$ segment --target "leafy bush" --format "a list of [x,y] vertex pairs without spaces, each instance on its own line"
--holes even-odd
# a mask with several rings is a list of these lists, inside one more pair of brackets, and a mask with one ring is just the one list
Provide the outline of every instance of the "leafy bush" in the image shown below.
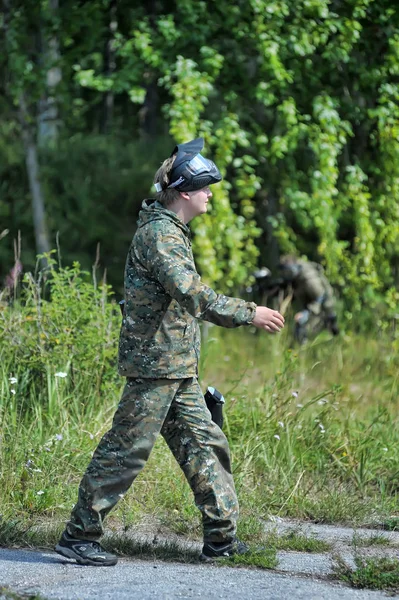
[[92,281],[88,272],[82,270],[76,261],[71,267],[57,268],[56,262],[49,256],[49,267],[35,278],[31,273],[26,274],[20,299],[11,306],[3,305],[0,311],[0,355],[3,368],[11,377],[21,373],[20,384],[24,383],[27,392],[33,393],[32,386],[36,392],[45,384],[48,372],[62,376],[66,373],[71,386],[82,374],[92,388],[102,393],[111,385],[115,384],[117,376],[116,365],[118,330],[120,319],[119,309],[112,300],[112,288],[104,283],[97,285]]

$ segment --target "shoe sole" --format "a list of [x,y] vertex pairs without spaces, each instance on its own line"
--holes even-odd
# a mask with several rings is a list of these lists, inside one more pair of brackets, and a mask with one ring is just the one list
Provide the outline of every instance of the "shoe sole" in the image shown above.
[[117,558],[105,560],[100,562],[98,561],[91,560],[87,558],[83,558],[76,553],[71,549],[61,545],[57,544],[54,550],[59,554],[67,558],[74,559],[77,563],[81,565],[92,566],[113,566],[117,563],[118,559]]

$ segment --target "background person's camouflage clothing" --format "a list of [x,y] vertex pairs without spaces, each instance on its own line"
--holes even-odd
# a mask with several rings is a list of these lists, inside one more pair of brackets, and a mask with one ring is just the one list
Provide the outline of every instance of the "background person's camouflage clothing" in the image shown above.
[[294,336],[299,343],[305,342],[309,335],[314,336],[325,328],[329,329],[335,336],[339,331],[336,315],[334,293],[321,265],[317,263],[288,256],[282,258],[280,265],[281,274],[292,287],[296,306],[299,311],[295,317],[296,324]]
[[300,269],[298,274],[294,281],[294,287],[295,297],[301,307],[305,308],[311,312],[313,316],[321,316],[322,312],[326,316],[335,315],[335,303],[333,291],[321,265],[309,261],[297,260]]
[[103,518],[126,492],[145,464],[157,437],[161,433],[182,469],[193,491],[196,504],[202,514],[205,541],[229,541],[235,537],[238,506],[231,470],[228,442],[220,428],[213,423],[197,380],[200,339],[197,319],[203,319],[225,327],[235,327],[250,323],[255,316],[256,304],[218,294],[202,283],[194,264],[188,227],[174,214],[156,201],[144,201],[137,228],[127,259],[125,275],[125,307],[119,346],[119,372],[127,377],[127,382],[111,428],[103,437],[81,482],[78,501],[67,525],[68,533],[78,539],[96,540],[103,533]]

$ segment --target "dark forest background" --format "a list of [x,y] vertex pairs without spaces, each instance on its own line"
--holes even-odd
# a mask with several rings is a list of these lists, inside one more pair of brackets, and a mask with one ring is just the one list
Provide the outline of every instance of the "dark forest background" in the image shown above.
[[58,247],[64,265],[77,261],[89,271],[94,263],[121,294],[125,258],[142,200],[152,194],[151,185],[154,172],[176,144],[201,135],[205,137],[205,155],[214,158],[225,179],[215,188],[211,213],[193,223],[196,260],[205,280],[220,290],[233,294],[247,285],[255,268],[264,265],[274,269],[281,253],[294,252],[322,263],[340,298],[348,320],[365,308],[396,313],[398,304],[399,262],[399,13],[392,0],[270,0],[205,1],[197,0],[150,0],[146,2],[122,0],[3,0],[0,20],[0,280],[3,287],[16,263],[25,272],[35,269],[36,257]]

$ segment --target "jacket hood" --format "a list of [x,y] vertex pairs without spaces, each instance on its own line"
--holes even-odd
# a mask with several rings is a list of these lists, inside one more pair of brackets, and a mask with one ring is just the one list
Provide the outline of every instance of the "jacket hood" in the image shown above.
[[137,223],[138,229],[150,222],[162,220],[167,220],[171,221],[183,231],[186,235],[190,235],[190,231],[189,229],[174,212],[167,209],[159,202],[155,198],[144,199],[139,215]]

